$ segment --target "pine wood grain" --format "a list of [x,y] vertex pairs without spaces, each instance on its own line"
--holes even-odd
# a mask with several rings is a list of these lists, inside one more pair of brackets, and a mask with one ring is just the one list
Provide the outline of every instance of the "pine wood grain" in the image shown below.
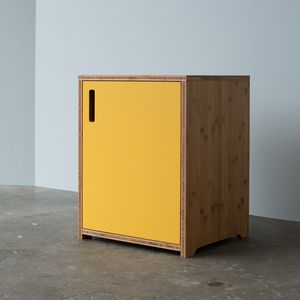
[[249,158],[249,77],[222,77],[187,78],[187,128],[186,189],[186,234],[185,257],[192,256],[197,248],[235,235],[248,236],[248,228]]

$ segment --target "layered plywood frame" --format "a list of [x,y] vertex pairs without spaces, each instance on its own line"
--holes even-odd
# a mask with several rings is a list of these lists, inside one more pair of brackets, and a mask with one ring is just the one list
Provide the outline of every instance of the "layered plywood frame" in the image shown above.
[[[249,76],[79,76],[79,188],[78,211],[78,233],[79,239],[95,236],[180,251],[182,257],[191,257],[199,247],[234,236],[248,237],[249,195]],[[89,80],[96,81],[176,81],[181,82],[180,175],[180,245],[92,230],[83,228],[82,215],[82,110],[82,83]]]

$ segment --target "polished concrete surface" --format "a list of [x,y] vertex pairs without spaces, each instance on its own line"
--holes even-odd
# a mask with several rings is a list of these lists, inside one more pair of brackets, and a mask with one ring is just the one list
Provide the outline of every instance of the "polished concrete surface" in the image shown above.
[[129,244],[101,239],[78,241],[76,236],[77,224],[77,193],[42,188],[10,186],[0,186],[0,299],[121,299],[300,299],[300,223],[256,217],[251,217],[250,230],[250,238],[242,240],[234,238],[198,250],[195,257],[182,260],[176,252]]

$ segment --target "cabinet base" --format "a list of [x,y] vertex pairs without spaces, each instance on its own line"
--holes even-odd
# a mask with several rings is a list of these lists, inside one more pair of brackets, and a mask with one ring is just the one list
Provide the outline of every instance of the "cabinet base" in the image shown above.
[[[181,245],[145,239],[132,237],[128,236],[110,233],[106,232],[96,231],[88,229],[81,229],[78,236],[79,240],[87,239],[91,239],[93,237],[97,237],[114,240],[132,243],[137,244],[154,247],[166,249],[175,251],[179,251],[181,258],[188,258],[194,256],[197,250],[202,247],[226,239],[226,237],[216,241],[195,246],[191,246],[186,247],[185,252]],[[236,234],[235,236],[239,239],[243,239],[248,237],[248,234]],[[234,236],[230,236],[229,239]]]

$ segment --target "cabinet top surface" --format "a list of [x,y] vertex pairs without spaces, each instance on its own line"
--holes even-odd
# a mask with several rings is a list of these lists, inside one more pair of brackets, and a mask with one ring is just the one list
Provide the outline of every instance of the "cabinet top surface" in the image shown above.
[[247,80],[251,79],[249,75],[79,75],[78,78],[80,80],[132,80],[136,81],[141,80],[146,81],[144,80],[155,81],[176,81],[197,80],[218,80],[216,79],[225,80],[223,79],[230,80]]

